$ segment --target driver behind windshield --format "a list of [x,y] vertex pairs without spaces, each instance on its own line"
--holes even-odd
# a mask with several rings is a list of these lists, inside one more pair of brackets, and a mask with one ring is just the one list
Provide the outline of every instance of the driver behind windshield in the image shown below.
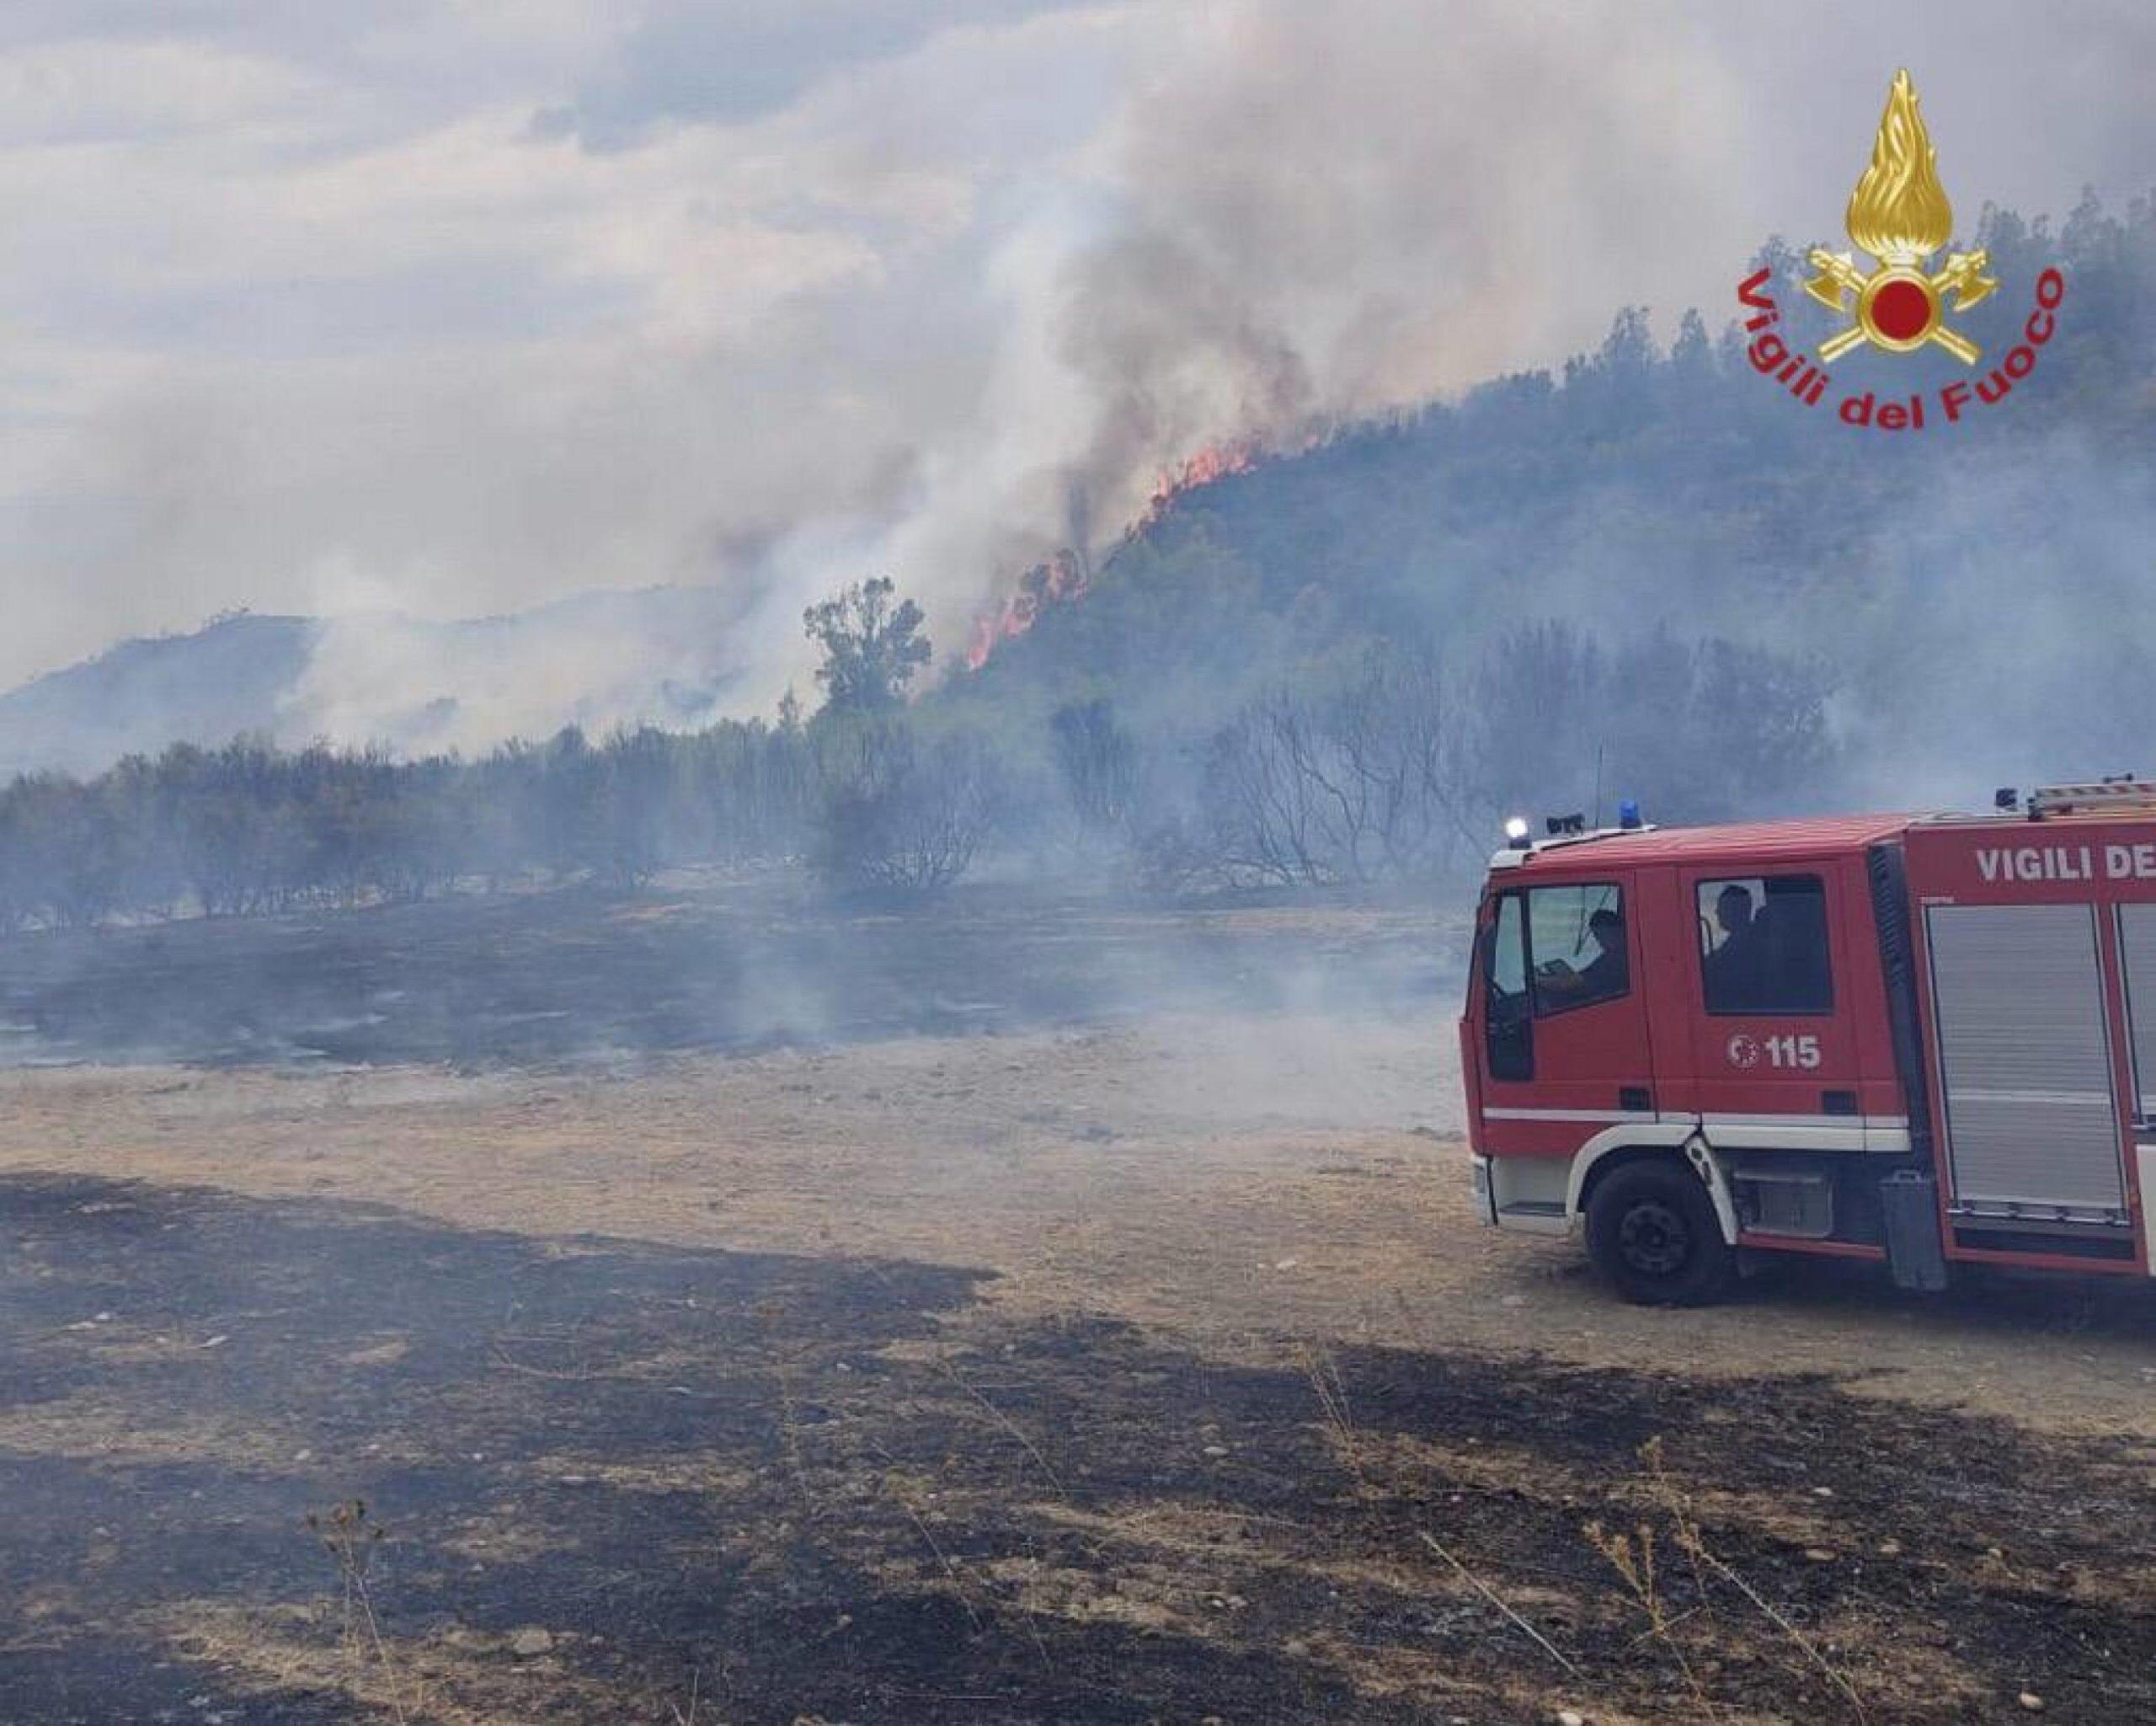
[[1560,968],[1544,973],[1537,979],[1540,986],[1563,995],[1569,1007],[1623,995],[1629,986],[1628,959],[1623,917],[1618,911],[1606,907],[1594,911],[1588,920],[1588,931],[1598,948],[1593,959],[1577,971]]

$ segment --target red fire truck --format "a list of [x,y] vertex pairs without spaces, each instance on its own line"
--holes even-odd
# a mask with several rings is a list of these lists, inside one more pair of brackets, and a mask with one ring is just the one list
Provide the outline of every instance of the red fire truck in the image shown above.
[[2156,783],[2109,781],[2000,795],[1988,815],[1878,815],[1667,830],[1641,825],[1628,804],[1620,828],[1590,831],[1572,816],[1538,842],[1515,820],[1483,892],[1461,1040],[1475,1194],[1483,1221],[1501,1228],[1562,1236],[1582,1226],[1595,1265],[1629,1299],[1697,1305],[1726,1289],[1741,1249],[1833,1255],[1883,1263],[1902,1286],[1940,1289],[1957,1263],[2150,1274],[2148,1213],[2156,1204]]

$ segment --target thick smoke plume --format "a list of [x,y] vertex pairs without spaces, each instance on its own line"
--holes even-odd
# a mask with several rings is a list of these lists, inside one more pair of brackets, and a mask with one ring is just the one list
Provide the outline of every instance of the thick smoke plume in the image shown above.
[[[1592,346],[1615,304],[1721,306],[1732,270],[1769,228],[1831,234],[1897,57],[1917,66],[1956,198],[2063,208],[2083,179],[2128,184],[2156,142],[2131,80],[2149,61],[2148,21],[2119,11],[2031,36],[1999,64],[2004,6],[1904,8],[1882,39],[1870,8],[1815,10],[1804,29],[1676,0],[1600,13],[1553,5],[1026,4],[942,0],[794,8],[560,6],[537,19],[441,4],[320,19],[236,2],[149,23],[125,10],[19,7],[0,34],[0,196],[13,256],[0,295],[12,362],[0,395],[5,576],[16,602],[0,682],[225,609],[448,619],[499,614],[594,590],[716,585],[734,622],[699,672],[723,670],[732,712],[766,710],[807,665],[799,610],[848,579],[887,572],[927,602],[946,663],[1007,583],[1062,547],[1098,548],[1141,509],[1159,474],[1216,440],[1276,439]],[[419,652],[398,677],[390,635],[357,675],[343,654],[302,699],[355,740],[446,696],[471,715],[500,706]],[[1878,65],[1848,66],[1839,19],[1865,19]]]

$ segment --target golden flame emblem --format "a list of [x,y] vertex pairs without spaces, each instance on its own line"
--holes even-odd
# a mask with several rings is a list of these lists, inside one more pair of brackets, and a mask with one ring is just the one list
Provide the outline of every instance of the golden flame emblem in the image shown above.
[[1852,192],[1844,222],[1854,246],[1878,259],[1880,267],[1867,274],[1858,270],[1851,254],[1813,248],[1807,261],[1817,275],[1805,284],[1807,294],[1838,313],[1853,308],[1853,324],[1820,345],[1821,360],[1829,363],[1862,343],[1900,354],[1935,344],[1970,366],[1980,359],[1981,349],[1945,323],[1946,297],[1951,293],[1957,313],[1978,302],[1997,289],[1985,250],[1951,254],[1942,269],[1928,274],[1921,266],[1951,238],[1953,210],[1938,176],[1935,155],[1910,76],[1905,69],[1896,72],[1867,167]]

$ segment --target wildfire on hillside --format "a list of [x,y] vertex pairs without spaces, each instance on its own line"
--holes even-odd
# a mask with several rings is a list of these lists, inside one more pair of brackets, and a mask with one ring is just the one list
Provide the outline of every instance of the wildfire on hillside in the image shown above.
[[969,669],[979,670],[990,658],[998,644],[1024,635],[1047,607],[1081,596],[1089,585],[1090,571],[1077,554],[1066,548],[1026,572],[998,612],[977,616],[965,659]]
[[[1047,607],[1082,597],[1091,584],[1091,564],[1080,554],[1067,548],[1027,571],[998,610],[976,616],[964,661],[969,670],[979,670],[1001,644],[1026,633]],[[1228,477],[1248,471],[1267,453],[1267,446],[1256,437],[1241,437],[1209,445],[1160,475],[1142,514],[1128,532],[1140,533],[1160,521],[1182,497]]]

